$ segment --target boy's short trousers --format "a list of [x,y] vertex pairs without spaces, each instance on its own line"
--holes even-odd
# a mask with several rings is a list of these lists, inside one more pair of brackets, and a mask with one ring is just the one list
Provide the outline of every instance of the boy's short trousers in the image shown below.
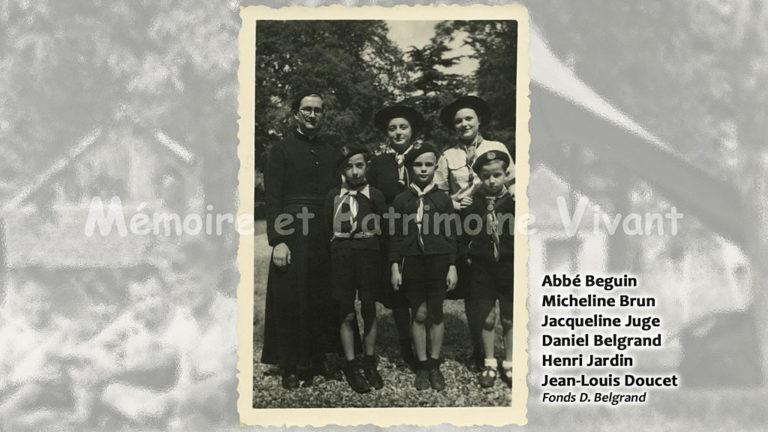
[[402,280],[401,290],[405,295],[413,308],[429,300],[444,300],[446,296],[446,278],[449,266],[449,257],[446,253],[441,255],[432,255],[410,256],[404,257],[403,263],[401,268]]
[[380,252],[376,250],[346,249],[336,249],[331,251],[332,281],[332,297],[342,305],[347,304],[354,304],[356,291],[359,299],[367,301],[373,300],[373,294],[381,280],[381,261]]
[[473,300],[490,300],[513,301],[514,281],[514,261],[511,257],[509,258],[502,257],[502,261],[496,262],[492,259],[480,257],[474,257],[472,260],[472,282],[470,295]]

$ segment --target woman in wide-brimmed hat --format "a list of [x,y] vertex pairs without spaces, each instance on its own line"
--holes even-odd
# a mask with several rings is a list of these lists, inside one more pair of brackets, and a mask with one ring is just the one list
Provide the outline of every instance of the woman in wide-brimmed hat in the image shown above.
[[395,196],[408,186],[408,174],[403,164],[404,156],[419,143],[417,138],[422,131],[424,120],[423,116],[415,109],[404,105],[394,105],[379,110],[374,117],[374,125],[380,130],[386,134],[386,144],[380,154],[374,157],[368,179],[370,183],[383,192],[388,204],[392,202]]
[[[394,105],[379,110],[374,117],[374,125],[386,135],[386,145],[381,153],[375,156],[371,160],[367,176],[369,184],[383,193],[387,206],[391,205],[396,195],[406,189],[409,183],[408,173],[404,163],[405,157],[410,151],[419,146],[417,138],[421,133],[424,125],[424,117],[418,111],[411,107],[403,105]],[[393,316],[398,333],[403,360],[411,366],[414,361],[410,332],[410,314],[408,300],[400,293],[394,292],[389,284],[385,283],[381,285],[383,292],[378,296],[379,300],[393,311]],[[385,271],[389,271],[389,266],[384,263]],[[389,277],[383,279],[388,282]]]
[[[490,107],[482,98],[475,96],[462,96],[443,108],[440,113],[441,123],[456,133],[459,142],[444,151],[439,160],[435,178],[438,187],[449,192],[454,202],[454,206],[457,210],[465,208],[471,204],[471,198],[472,194],[479,183],[471,168],[473,162],[478,155],[490,150],[501,151],[513,159],[504,143],[484,139],[480,131],[480,127],[489,123],[491,115]],[[507,182],[508,186],[514,184],[514,163],[509,164]]]
[[[480,131],[481,126],[488,125],[491,115],[490,107],[482,98],[475,96],[462,96],[443,108],[440,113],[441,123],[457,134],[458,142],[443,152],[438,161],[438,165],[435,175],[435,183],[442,189],[448,192],[457,211],[462,211],[472,204],[472,196],[481,183],[471,168],[478,156],[491,150],[504,153],[510,161],[513,159],[504,143],[484,139]],[[448,299],[465,299],[465,310],[473,347],[472,360],[473,367],[478,368],[482,367],[484,357],[482,348],[481,333],[482,318],[477,306],[469,297],[472,274],[471,267],[466,259],[457,259],[459,281],[456,289],[449,293]],[[507,186],[513,194],[511,186],[514,182],[514,165],[510,162],[507,171]]]

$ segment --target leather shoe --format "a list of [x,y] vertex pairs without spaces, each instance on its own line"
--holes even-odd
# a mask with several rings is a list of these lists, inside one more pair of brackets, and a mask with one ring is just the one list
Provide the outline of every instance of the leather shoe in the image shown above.
[[427,361],[419,361],[415,372],[416,376],[415,377],[414,385],[417,390],[425,390],[430,388],[430,375],[427,364]]
[[377,369],[376,358],[375,356],[364,356],[362,359],[363,372],[366,379],[369,384],[375,389],[380,390],[384,385],[383,380],[380,374]]
[[342,381],[342,373],[339,369],[338,364],[331,357],[326,357],[322,363],[320,367],[320,374],[324,377],[326,381]]
[[347,361],[344,368],[344,376],[347,382],[354,391],[358,393],[366,393],[371,391],[371,387],[363,375],[356,361],[352,360],[353,361]]
[[445,381],[444,377],[439,369],[440,361],[436,359],[430,359],[431,366],[429,369],[429,380],[431,387],[435,390],[440,391],[445,388]]

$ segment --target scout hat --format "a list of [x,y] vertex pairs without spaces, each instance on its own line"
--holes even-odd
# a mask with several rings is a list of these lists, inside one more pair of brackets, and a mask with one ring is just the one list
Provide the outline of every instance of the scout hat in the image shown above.
[[343,146],[339,149],[339,153],[336,165],[337,170],[340,171],[343,169],[345,163],[353,156],[357,154],[363,154],[367,162],[369,154],[368,150],[365,146],[358,144],[348,144]]
[[506,168],[510,163],[510,159],[508,155],[504,152],[495,150],[489,150],[478,155],[472,165],[472,169],[474,172],[479,174],[480,169],[490,162],[495,161],[500,161],[504,162]]
[[474,110],[482,124],[487,124],[491,115],[489,106],[482,98],[475,96],[462,96],[443,108],[440,112],[440,120],[446,128],[453,129],[454,127],[454,122],[455,114],[460,110],[466,108],[470,108]]
[[427,143],[424,143],[419,146],[414,148],[405,154],[404,161],[404,166],[408,167],[412,166],[415,160],[421,155],[427,153],[434,153],[437,158],[438,152],[432,145]]
[[403,105],[393,105],[379,110],[374,116],[374,125],[379,129],[386,132],[389,122],[394,118],[405,118],[409,123],[416,136],[423,128],[424,120],[423,116],[416,110],[410,107]]

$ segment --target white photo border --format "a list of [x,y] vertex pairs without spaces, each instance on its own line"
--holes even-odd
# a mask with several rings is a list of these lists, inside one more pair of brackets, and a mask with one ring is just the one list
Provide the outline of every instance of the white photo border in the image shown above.
[[[527,299],[528,295],[527,266],[529,253],[527,236],[517,231],[515,237],[515,263],[513,335],[515,342],[513,349],[513,364],[512,402],[510,407],[389,408],[302,408],[256,409],[252,407],[253,389],[254,239],[253,235],[240,235],[237,261],[240,274],[238,289],[238,411],[242,425],[278,426],[375,425],[384,427],[398,425],[427,425],[448,424],[459,426],[486,425],[492,426],[521,425],[527,423],[528,322]],[[239,36],[240,64],[238,72],[239,85],[239,145],[237,150],[240,162],[238,177],[239,202],[238,219],[252,215],[254,206],[254,119],[255,99],[255,29],[257,20],[347,20],[364,19],[387,20],[518,20],[516,121],[516,215],[529,214],[527,191],[530,176],[529,157],[530,136],[528,126],[530,116],[529,85],[529,54],[530,25],[527,9],[522,5],[476,6],[441,6],[358,7],[331,6],[318,8],[298,7],[271,8],[264,6],[252,6],[241,8],[242,25]]]

